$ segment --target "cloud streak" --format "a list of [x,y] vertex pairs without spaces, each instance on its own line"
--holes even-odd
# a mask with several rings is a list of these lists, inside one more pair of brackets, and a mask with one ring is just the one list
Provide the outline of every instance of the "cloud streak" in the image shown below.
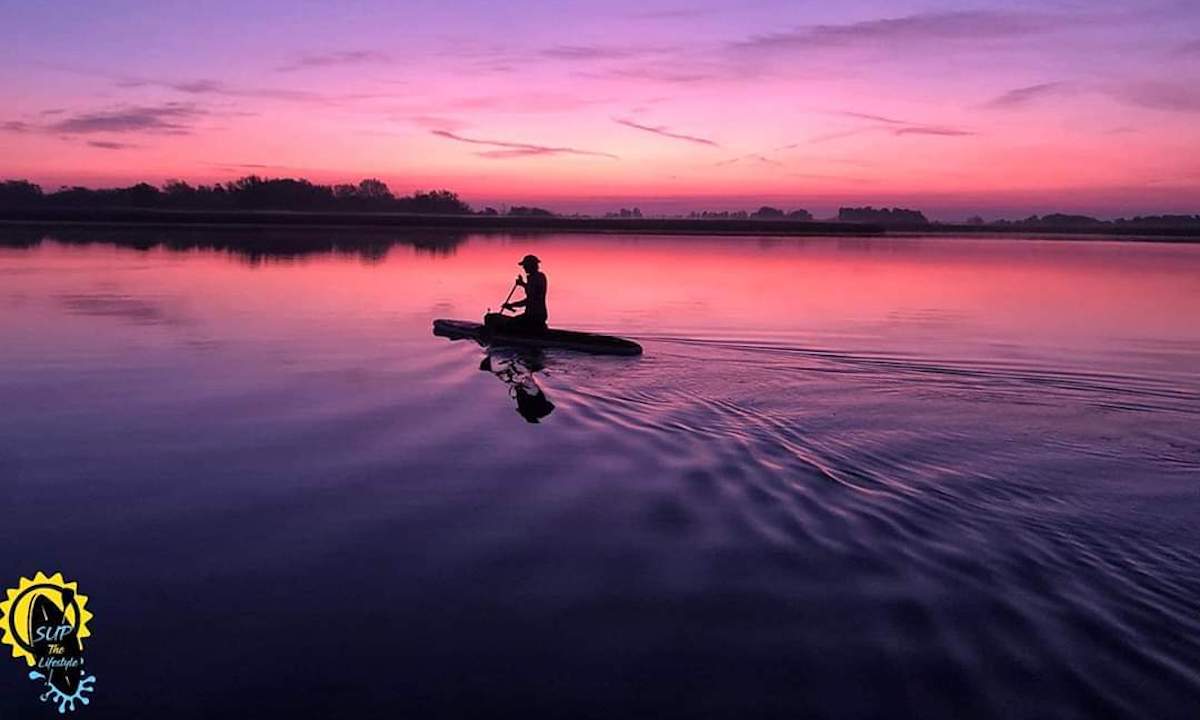
[[582,109],[597,104],[596,99],[587,99],[564,93],[544,92],[520,92],[512,94],[464,97],[442,101],[436,111],[456,110],[473,111],[488,111],[518,114],[534,114],[564,112]]
[[1022,107],[1043,99],[1063,94],[1070,88],[1065,82],[1048,82],[1014,89],[1004,93],[984,104],[985,108],[1000,109]]
[[1115,91],[1115,96],[1122,101],[1140,107],[1155,110],[1173,112],[1200,113],[1200,88],[1193,84],[1176,83],[1164,81],[1147,81],[1129,84]]
[[592,45],[557,45],[540,51],[541,56],[549,59],[571,61],[595,61],[622,60],[658,52],[662,49]]
[[117,80],[117,86],[124,89],[132,89],[144,87],[160,87],[191,95],[211,95],[241,98],[257,98],[306,102],[325,102],[323,97],[312,92],[272,88],[261,88],[243,89],[235,88],[217,80],[201,79],[176,81],[143,79],[134,79]]
[[751,153],[715,163],[713,167],[725,167],[749,160],[754,161],[761,165],[779,166],[783,166],[782,162],[768,157],[760,153]]
[[957,128],[937,126],[928,126],[914,125],[894,129],[891,131],[893,135],[899,136],[912,135],[919,135],[949,137],[962,137],[975,135],[975,132]]
[[847,117],[871,121],[891,125],[911,125],[906,121],[878,115],[849,111],[837,111],[836,114]]
[[262,170],[293,171],[302,169],[297,167],[273,164],[253,163],[225,162],[208,162],[203,164],[211,167],[215,167],[228,172],[240,172],[249,171],[253,173]]
[[43,127],[47,131],[68,134],[119,133],[143,133],[173,135],[182,135],[190,132],[193,121],[208,113],[192,105],[184,103],[167,103],[155,106],[138,106],[72,115]]
[[464,121],[443,116],[429,115],[422,115],[418,114],[404,117],[399,119],[423,128],[433,130],[440,130],[453,132],[467,128],[470,124]]
[[244,99],[272,100],[333,106],[356,100],[366,100],[392,97],[387,95],[353,94],[338,96],[329,96],[304,90],[266,87],[239,88],[220,81],[211,79],[171,80],[140,78],[121,78],[116,81],[117,88],[130,89],[149,87],[159,87],[190,95],[208,95]]
[[850,111],[833,111],[835,115],[868,121],[875,124],[833,132],[811,138],[809,143],[821,143],[871,133],[884,132],[897,137],[912,136],[947,137],[964,137],[976,135],[974,131],[956,127],[913,122],[886,116]]
[[292,72],[309,69],[314,69],[340,66],[374,64],[386,64],[391,62],[390,57],[384,53],[368,50],[349,50],[315,54],[308,54],[302,55],[295,61],[276,68],[277,72]]
[[1066,25],[1069,19],[1055,16],[1012,12],[977,10],[921,13],[899,17],[876,19],[849,23],[802,26],[792,30],[754,35],[729,45],[735,51],[757,53],[804,51],[816,48],[930,48],[932,43],[962,43],[1022,37],[1053,31]]
[[96,148],[110,150],[119,150],[136,148],[136,145],[111,141],[95,140],[90,140],[85,143],[89,146]]
[[718,10],[710,8],[680,8],[678,9],[668,9],[635,13],[632,17],[640,19],[665,20],[686,19],[690,19],[713,14]]
[[594,71],[581,71],[576,73],[577,76],[590,79],[610,79],[643,81],[673,85],[689,85],[723,79],[721,72],[706,70],[696,70],[693,65],[681,70],[679,63],[663,63],[657,64],[641,62],[634,65],[610,68]]
[[461,143],[489,147],[495,149],[478,152],[478,156],[491,159],[506,159],[519,157],[565,155],[603,157],[611,159],[620,159],[616,155],[604,152],[586,150],[570,147],[561,147],[466,137],[446,130],[431,130],[433,135]]
[[675,132],[664,126],[650,126],[641,124],[628,119],[614,118],[614,122],[627,127],[665,137],[690,143],[713,147],[721,147],[718,143],[713,140],[707,138],[679,133]]

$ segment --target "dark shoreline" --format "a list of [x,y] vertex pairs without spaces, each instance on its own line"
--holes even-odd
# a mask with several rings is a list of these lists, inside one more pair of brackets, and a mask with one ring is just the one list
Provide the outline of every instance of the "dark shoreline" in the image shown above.
[[541,216],[449,215],[389,213],[267,211],[201,211],[125,208],[38,208],[21,210],[0,210],[0,225],[132,226],[174,228],[235,227],[423,229],[447,229],[484,232],[526,232],[737,235],[768,236],[909,236],[954,234],[978,236],[1002,236],[1041,235],[1074,236],[1081,240],[1096,239],[1200,243],[1200,229],[1177,227],[1130,227],[1115,225],[1081,227],[947,224],[891,225],[785,220],[661,218],[608,218]]
[[229,226],[333,228],[385,228],[446,229],[485,232],[610,232],[655,234],[810,235],[883,235],[886,229],[878,225],[822,222],[768,221],[743,219],[729,220],[587,218],[554,216],[438,215],[426,214],[280,211],[203,211],[113,208],[97,209],[59,208],[0,210],[0,224],[56,225],[67,224],[160,226],[169,227],[204,226],[220,227]]

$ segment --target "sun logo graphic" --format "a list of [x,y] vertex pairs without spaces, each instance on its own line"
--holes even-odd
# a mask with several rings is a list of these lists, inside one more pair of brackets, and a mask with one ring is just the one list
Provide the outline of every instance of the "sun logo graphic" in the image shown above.
[[59,713],[76,710],[76,702],[87,706],[95,681],[94,676],[84,674],[83,640],[91,635],[88,624],[93,615],[86,609],[88,598],[79,593],[77,582],[66,582],[61,573],[48,576],[39,571],[32,579],[21,578],[17,586],[6,590],[6,599],[0,603],[0,643],[10,646],[13,659],[24,660],[29,669],[28,677],[41,684],[44,690],[40,697],[41,701],[56,704]]

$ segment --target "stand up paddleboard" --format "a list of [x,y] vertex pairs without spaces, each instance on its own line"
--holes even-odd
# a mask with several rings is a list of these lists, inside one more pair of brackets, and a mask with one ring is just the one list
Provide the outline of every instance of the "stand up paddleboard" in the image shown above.
[[630,340],[613,336],[557,329],[550,329],[534,334],[519,333],[489,330],[482,323],[461,320],[437,319],[433,323],[433,331],[435,335],[452,339],[470,338],[484,344],[510,346],[561,349],[596,354],[630,356],[642,355],[643,349],[639,344]]

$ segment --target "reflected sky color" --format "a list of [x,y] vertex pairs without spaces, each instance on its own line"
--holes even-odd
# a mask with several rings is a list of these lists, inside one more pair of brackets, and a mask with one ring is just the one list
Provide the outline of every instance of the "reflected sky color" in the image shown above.
[[[545,234],[533,236],[74,227],[45,233],[8,227],[0,251],[0,468],[8,512],[0,576],[17,578],[24,563],[71,569],[109,612],[87,662],[113,679],[89,719],[238,717],[252,706],[259,717],[469,717],[482,702],[500,717],[548,707],[562,717],[877,717],[876,705],[930,720],[993,717],[1169,718],[1200,704],[1196,675],[1163,669],[1200,667],[1200,619],[1194,611],[1200,445],[1200,245],[964,238],[736,238]],[[527,422],[509,385],[482,369],[483,347],[432,335],[433,317],[473,318],[501,301],[527,251],[544,258],[552,324],[635,337],[646,349],[637,359],[552,351],[536,355],[536,381],[556,410],[537,425]],[[36,717],[37,700],[22,672],[0,672],[2,717]],[[188,651],[156,663],[129,648],[157,648],[165,636]],[[495,366],[521,356],[495,348]]]
[[535,202],[560,210],[603,211],[634,202],[653,212],[748,207],[765,201],[827,214],[842,203],[915,204],[942,218],[1070,210],[1106,215],[1192,211],[1200,186],[1200,29],[1200,8],[1177,0],[1075,2],[901,1],[707,3],[411,2],[198,4],[98,2],[72,6],[0,2],[0,174],[44,183],[100,185],[180,177],[199,183],[248,175],[302,175],[327,183],[377,175],[399,192],[445,185],[477,204]]
[[[967,360],[992,360],[1020,347],[1021,358],[1071,367],[1084,355],[1119,352],[1125,364],[1154,358],[1126,350],[1160,337],[1198,344],[1200,332],[1190,311],[1200,300],[1196,279],[1200,248],[1154,243],[838,238],[737,240],[622,235],[450,236],[438,253],[400,241],[378,258],[347,254],[249,259],[237,254],[156,250],[139,253],[102,244],[61,248],[50,234],[38,250],[5,249],[0,254],[10,290],[0,331],[41,340],[28,345],[29,361],[41,357],[48,338],[62,337],[67,355],[76,350],[125,352],[132,337],[146,339],[148,327],[160,327],[163,340],[192,349],[204,345],[210,325],[243,341],[261,343],[275,337],[302,344],[311,357],[336,357],[343,348],[375,343],[374,337],[402,328],[423,342],[432,317],[473,319],[500,305],[519,269],[514,262],[528,251],[541,256],[550,284],[550,323],[555,326],[633,336],[810,345],[817,348],[874,352],[885,334],[892,352]],[[84,332],[104,319],[133,334]]]

